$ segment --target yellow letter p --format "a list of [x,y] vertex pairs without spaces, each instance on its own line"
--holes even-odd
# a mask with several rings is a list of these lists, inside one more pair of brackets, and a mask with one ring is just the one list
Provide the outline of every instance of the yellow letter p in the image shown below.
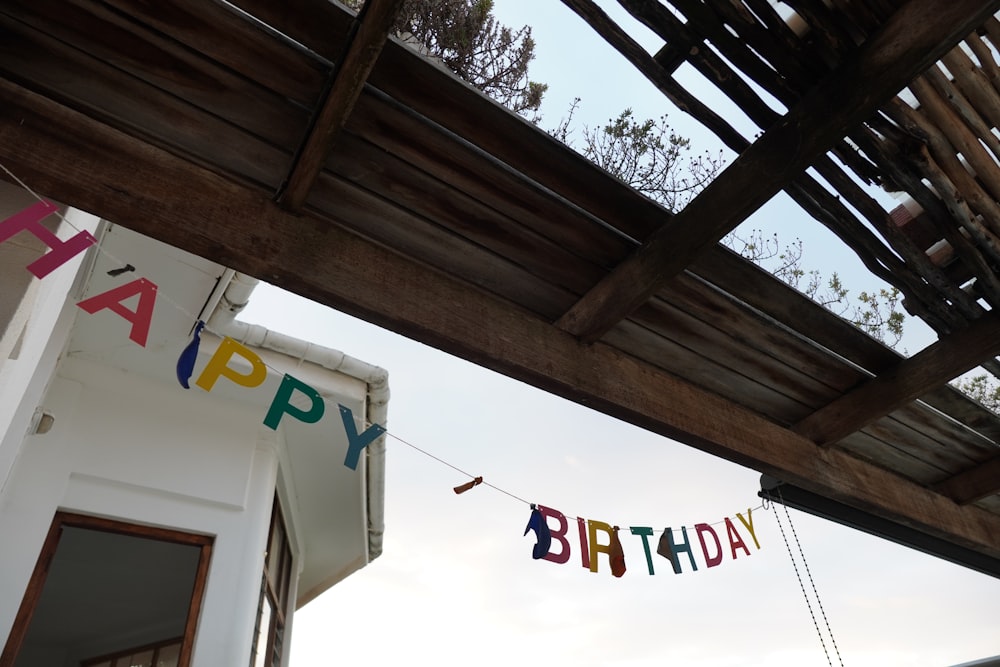
[[[210,391],[219,377],[224,376],[239,385],[247,387],[256,387],[263,383],[267,374],[267,369],[260,357],[248,348],[229,337],[225,337],[195,383],[206,391]],[[245,374],[239,372],[228,365],[230,360],[234,354],[238,354],[251,364],[250,372]]]

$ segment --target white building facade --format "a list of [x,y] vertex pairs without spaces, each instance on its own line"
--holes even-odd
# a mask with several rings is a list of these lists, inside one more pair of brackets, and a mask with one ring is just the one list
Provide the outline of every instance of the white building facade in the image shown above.
[[[63,240],[88,230],[98,241],[39,279],[24,267],[51,250],[28,229],[0,242],[0,527],[5,535],[0,557],[0,666],[287,665],[293,611],[375,558],[381,550],[384,485],[384,428],[388,397],[386,372],[340,353],[232,320],[232,313],[245,303],[254,283],[233,272],[77,211],[43,222]],[[35,200],[20,188],[0,189],[0,221],[34,204]],[[208,321],[185,388],[179,361],[198,320]],[[138,280],[151,289],[118,302],[101,296]],[[89,313],[79,304],[95,301],[104,305]]]

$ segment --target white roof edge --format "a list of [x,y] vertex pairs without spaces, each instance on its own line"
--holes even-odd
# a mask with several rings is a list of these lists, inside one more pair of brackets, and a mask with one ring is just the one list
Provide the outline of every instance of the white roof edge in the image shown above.
[[[340,351],[270,330],[263,326],[236,321],[235,317],[246,305],[258,280],[226,268],[207,304],[206,327],[210,332],[229,337],[247,345],[271,350],[360,380],[366,384],[366,422],[386,427],[389,397],[388,373],[385,369],[354,358]],[[382,554],[384,526],[385,458],[385,433],[365,447],[366,475],[367,563]]]

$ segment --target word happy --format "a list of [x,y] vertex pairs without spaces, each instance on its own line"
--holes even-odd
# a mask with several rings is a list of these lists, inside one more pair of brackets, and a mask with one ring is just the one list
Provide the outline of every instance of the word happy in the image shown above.
[[[30,233],[49,248],[48,252],[25,267],[40,280],[60,266],[95,243],[96,239],[85,230],[64,241],[39,222],[58,209],[54,204],[41,201],[0,222],[0,244],[21,232]],[[75,305],[91,315],[107,308],[131,324],[129,338],[142,347],[146,346],[157,294],[157,285],[143,277],[81,301]],[[207,392],[211,390],[221,376],[239,385],[250,388],[260,386],[267,378],[267,368],[262,359],[253,351],[227,336],[222,341],[195,383]],[[306,423],[315,423],[324,415],[325,402],[317,390],[292,376],[285,374],[262,423],[274,431],[285,415]],[[361,453],[365,447],[385,432],[385,427],[375,424],[358,434],[351,409],[338,405],[349,445],[344,463],[349,469],[356,470]],[[182,356],[189,376],[197,351],[197,332],[194,340]],[[241,373],[228,364],[234,356],[239,356],[251,365],[248,373]],[[307,410],[291,405],[294,394],[306,395],[311,404]],[[179,361],[178,378],[184,388],[188,386]],[[134,310],[123,303],[138,296]]]
[[[706,568],[712,568],[721,564],[727,554],[734,560],[742,553],[749,557],[752,553],[735,522],[728,517],[724,519],[724,537],[719,537],[723,531],[703,522],[694,526],[697,548],[686,526],[679,529],[680,536],[670,527],[664,528],[656,547],[656,553],[667,560],[675,574],[681,574],[687,561],[689,571],[698,571],[695,555],[696,547]],[[620,578],[626,571],[624,552],[618,534],[620,528],[603,522],[576,518],[580,558],[582,567],[596,573],[600,554],[607,554],[612,575]],[[566,564],[571,558],[569,519],[562,513],[546,506],[533,506],[532,515],[525,532],[535,530],[537,541],[533,548],[533,558],[546,560],[559,564]],[[641,540],[649,576],[656,574],[650,540],[655,535],[652,527],[634,526],[629,528],[630,533]],[[756,550],[761,549],[753,525],[752,511],[748,509],[745,517],[738,512],[736,518],[750,538]]]

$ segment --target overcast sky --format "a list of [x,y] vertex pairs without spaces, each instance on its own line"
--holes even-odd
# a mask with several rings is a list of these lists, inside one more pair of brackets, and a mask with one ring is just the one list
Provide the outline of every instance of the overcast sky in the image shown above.
[[[385,554],[296,613],[292,647],[292,665],[360,664],[383,667],[418,663],[446,666],[556,665],[633,667],[664,664],[801,666],[829,664],[815,629],[830,626],[836,645],[824,635],[831,663],[852,666],[948,666],[1000,653],[1000,581],[795,511],[790,513],[823,609],[812,599],[814,625],[772,511],[753,510],[759,551],[743,530],[751,555],[727,553],[719,566],[706,569],[691,526],[719,521],[758,506],[758,474],[568,402],[262,284],[242,319],[340,350],[389,370],[392,396],[389,406]],[[644,116],[668,116],[703,149],[718,147],[658,95],[558,0],[497,0],[497,13],[508,25],[532,24],[538,53],[532,77],[550,84],[542,126],[554,127],[575,96],[583,99],[579,119],[596,126],[628,105]],[[565,565],[531,560],[532,537],[523,535],[530,509],[521,499],[553,507],[567,514],[619,525],[628,570],[620,580],[611,576],[605,555],[596,574],[581,567],[578,544],[571,533],[571,559]],[[655,576],[648,575],[641,539],[628,533],[627,526],[683,527],[692,534],[699,571],[674,575],[665,560],[654,554]],[[809,265],[863,279],[849,256],[831,254],[819,225],[780,200],[759,216],[806,239]],[[457,497],[451,489],[468,478],[403,443],[402,439],[520,498],[481,486]],[[812,588],[801,563],[798,569],[811,596]]]

